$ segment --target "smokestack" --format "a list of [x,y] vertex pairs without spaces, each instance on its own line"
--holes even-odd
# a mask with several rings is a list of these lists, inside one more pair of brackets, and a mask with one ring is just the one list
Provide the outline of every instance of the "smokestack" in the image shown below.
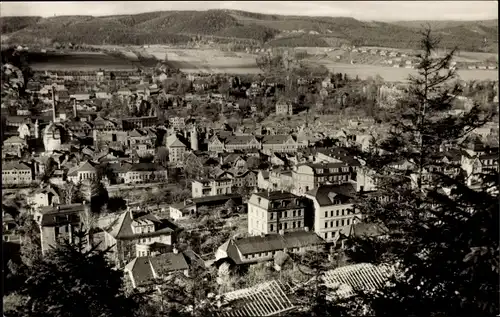
[[53,114],[53,121],[55,124],[56,120],[56,109],[55,92],[55,88],[56,87],[52,86],[52,98]]
[[77,116],[77,110],[76,99],[74,100],[73,109],[73,115],[75,119]]

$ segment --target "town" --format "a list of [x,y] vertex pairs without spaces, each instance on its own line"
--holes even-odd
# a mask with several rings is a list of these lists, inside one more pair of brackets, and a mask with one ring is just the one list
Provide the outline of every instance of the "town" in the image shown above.
[[[359,206],[369,201],[389,201],[393,197],[384,190],[379,171],[367,157],[375,153],[384,153],[383,139],[392,135],[389,117],[407,97],[409,82],[388,82],[381,78],[360,79],[322,69],[270,70],[257,75],[206,74],[184,73],[161,60],[155,66],[126,71],[101,69],[97,71],[33,70],[29,74],[3,59],[2,73],[23,93],[2,95],[2,213],[4,250],[12,248],[6,262],[38,252],[43,259],[64,240],[76,243],[85,229],[89,249],[103,251],[114,268],[120,271],[130,292],[154,290],[149,297],[165,311],[162,295],[180,279],[194,280],[211,275],[219,292],[204,296],[225,309],[223,316],[266,316],[287,314],[303,309],[296,297],[318,278],[311,256],[319,257],[323,271],[323,284],[329,289],[328,298],[352,298],[356,292],[381,289],[398,269],[389,263],[373,264],[352,256],[352,241],[362,237],[382,240],[389,236],[387,226],[368,217]],[[383,163],[383,168],[405,174],[405,188],[422,188],[421,179],[434,180],[436,169],[448,177],[462,176],[464,186],[478,193],[486,187],[481,175],[491,170],[498,171],[498,116],[495,112],[482,126],[461,135],[456,143],[441,144],[425,154],[447,167],[425,166],[416,172],[407,156]],[[440,117],[464,115],[478,106],[486,112],[498,108],[498,81],[457,81],[463,93],[454,97],[450,108],[441,112]],[[8,54],[23,55],[30,49],[21,47],[12,47]],[[441,185],[440,192],[451,196],[452,189]],[[420,61],[416,56],[410,67],[418,69]]]

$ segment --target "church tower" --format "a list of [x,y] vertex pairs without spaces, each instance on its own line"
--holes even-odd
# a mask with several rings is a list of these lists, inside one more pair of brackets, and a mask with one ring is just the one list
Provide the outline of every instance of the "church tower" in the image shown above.
[[191,144],[191,149],[194,151],[198,151],[199,147],[198,142],[198,137],[197,130],[195,125],[193,125],[191,132],[190,138]]

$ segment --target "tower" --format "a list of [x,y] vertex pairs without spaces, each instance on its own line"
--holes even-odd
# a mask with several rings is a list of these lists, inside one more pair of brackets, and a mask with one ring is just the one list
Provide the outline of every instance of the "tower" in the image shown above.
[[191,144],[191,149],[194,151],[198,151],[199,148],[198,143],[198,139],[197,130],[195,125],[193,125],[191,132],[190,138]]
[[39,122],[37,118],[34,125],[34,138],[38,140],[39,138]]

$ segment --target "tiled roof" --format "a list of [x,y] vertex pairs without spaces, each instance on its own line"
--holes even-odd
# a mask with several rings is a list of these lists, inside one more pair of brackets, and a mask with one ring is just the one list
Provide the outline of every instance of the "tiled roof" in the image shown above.
[[136,163],[138,164],[133,164],[130,169],[130,171],[134,172],[139,171],[149,172],[156,171],[163,171],[166,169],[161,166],[161,165],[154,163]]
[[270,192],[266,191],[262,191],[264,192],[255,193],[255,195],[272,201],[273,200],[286,199],[297,198],[299,197],[289,192],[283,191],[274,191]]
[[172,135],[168,137],[167,137],[166,141],[167,147],[186,147],[186,145],[178,139],[176,135]]
[[143,286],[153,279],[155,273],[159,276],[163,276],[171,272],[187,270],[189,267],[183,254],[181,253],[167,253],[154,256],[140,257],[136,258],[126,265],[125,270],[130,271],[134,279],[136,286]]
[[378,266],[366,263],[361,263],[342,267],[325,272],[323,279],[326,287],[335,289],[334,294],[339,297],[348,297],[354,295],[356,290],[363,291],[369,291],[378,289],[383,287],[392,273],[390,267],[382,265]]
[[238,264],[242,263],[242,262],[237,251],[239,250],[243,255],[256,253],[269,252],[281,250],[288,248],[288,249],[309,246],[319,245],[325,242],[313,232],[307,231],[296,231],[294,232],[286,232],[282,235],[278,234],[271,234],[264,236],[255,236],[238,239],[232,239],[227,243],[220,247],[227,249],[223,250],[228,253],[228,257]]
[[91,172],[95,173],[96,171],[95,167],[88,161],[84,162],[83,161],[80,165],[73,168],[68,171],[68,176],[76,176],[78,172]]
[[234,135],[226,138],[225,141],[226,145],[247,144],[255,138],[254,136],[250,135],[238,136]]
[[[170,234],[177,229],[177,226],[166,219],[160,218],[155,216],[151,214],[148,214],[132,218],[130,210],[122,213],[114,223],[105,230],[114,237],[118,239],[128,240],[140,238],[145,237],[150,237],[157,236],[165,234]],[[155,232],[137,234],[133,232],[132,225],[132,221],[141,221],[141,219],[146,219],[152,221],[155,225]]]
[[4,144],[9,143],[19,143],[26,144],[26,141],[22,139],[18,136],[14,136],[10,137],[4,140]]
[[217,316],[225,317],[242,316],[273,316],[283,314],[295,308],[294,307],[278,282],[274,280],[262,283],[250,288],[241,289],[221,295],[225,303],[228,307]]
[[352,184],[342,184],[340,185],[321,185],[306,193],[314,197],[315,197],[318,202],[320,206],[328,206],[333,205],[333,199],[342,201],[342,203],[346,203],[352,199],[356,195],[356,190]]
[[31,168],[27,165],[25,163],[13,161],[9,161],[11,162],[4,162],[2,165],[2,170],[31,170]]
[[288,141],[291,137],[290,135],[266,135],[262,140],[262,144],[283,144]]

